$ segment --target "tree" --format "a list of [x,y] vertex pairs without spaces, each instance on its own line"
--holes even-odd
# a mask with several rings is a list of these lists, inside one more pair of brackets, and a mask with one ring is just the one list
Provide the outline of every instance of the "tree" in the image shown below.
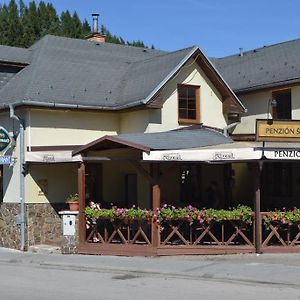
[[[0,44],[14,46],[28,47],[45,35],[50,34],[76,38],[86,38],[91,32],[91,28],[86,19],[82,22],[79,17],[78,13],[76,11],[71,15],[69,10],[63,11],[59,17],[53,5],[42,0],[36,5],[35,1],[30,1],[27,7],[23,0],[19,0],[19,6],[17,5],[15,0],[10,0],[9,4],[0,5]],[[110,43],[125,44],[140,47],[146,47],[142,41],[125,42],[123,38],[119,36],[110,33],[108,29],[102,26],[101,31],[102,34],[106,35],[106,41]]]
[[39,15],[38,14],[36,5],[34,1],[29,2],[29,7],[26,7],[25,10],[24,15],[21,21],[23,25],[23,31],[22,46],[28,47],[34,43],[37,40],[41,38],[41,31]]
[[22,33],[22,27],[20,22],[19,17],[18,7],[14,0],[10,0],[8,7],[7,22],[7,44],[11,46],[15,44],[19,44],[21,43],[22,35],[19,34]]

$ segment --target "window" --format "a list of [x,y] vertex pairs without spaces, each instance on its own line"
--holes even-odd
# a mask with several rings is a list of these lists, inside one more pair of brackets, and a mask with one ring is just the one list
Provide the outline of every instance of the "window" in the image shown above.
[[89,163],[90,164],[86,164],[86,202],[87,204],[91,201],[98,203],[102,203],[100,204],[103,205],[102,196],[102,166],[101,164],[97,164]]
[[200,121],[200,98],[199,94],[200,88],[199,86],[185,85],[178,85],[178,116],[179,122],[188,123],[199,123]]
[[138,191],[137,174],[125,174],[125,207],[129,208],[133,206],[133,205],[137,206],[138,204]]
[[273,119],[291,119],[291,90],[290,89],[286,90],[276,91],[272,93],[272,97],[276,100],[276,107],[273,108]]
[[198,207],[201,200],[201,165],[195,164],[189,165],[191,164],[185,164],[187,165],[182,165],[180,168],[180,199],[182,202],[191,204]]
[[279,163],[266,163],[264,167],[263,173],[265,178],[263,186],[265,190],[267,196],[276,197],[291,197],[293,193],[292,192],[292,163],[281,162]]

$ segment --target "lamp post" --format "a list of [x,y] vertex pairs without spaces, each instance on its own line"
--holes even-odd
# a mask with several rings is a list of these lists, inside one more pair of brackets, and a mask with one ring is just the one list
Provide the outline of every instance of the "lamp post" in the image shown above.
[[[272,109],[277,107],[277,100],[274,98],[270,98],[268,101],[267,113],[267,117],[268,123],[271,122],[272,122],[270,118],[270,109],[272,106]],[[273,115],[272,118],[273,120]]]

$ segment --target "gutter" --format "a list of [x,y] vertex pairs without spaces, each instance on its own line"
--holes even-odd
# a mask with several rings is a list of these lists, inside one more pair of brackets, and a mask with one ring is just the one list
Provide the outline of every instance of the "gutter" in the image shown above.
[[[88,105],[68,104],[51,102],[47,103],[38,101],[36,101],[25,100],[20,102],[15,102],[8,105],[12,105],[13,107],[28,106],[32,106],[50,108],[60,108],[77,109],[96,110],[113,111],[117,111],[125,109],[144,105],[143,100],[140,100],[126,104],[113,107],[102,106],[94,105]],[[2,104],[1,106],[0,104],[0,109],[2,108],[3,109],[7,108],[7,104]]]
[[20,226],[20,249],[21,251],[25,251],[25,230],[26,224],[25,215],[26,211],[25,202],[25,176],[26,174],[24,169],[25,167],[25,154],[24,131],[24,120],[23,120],[16,115],[15,116],[14,106],[11,104],[9,104],[10,114],[10,118],[13,119],[17,120],[19,123],[19,151],[20,149],[19,157],[20,171],[19,169],[20,187],[20,213],[18,222]]

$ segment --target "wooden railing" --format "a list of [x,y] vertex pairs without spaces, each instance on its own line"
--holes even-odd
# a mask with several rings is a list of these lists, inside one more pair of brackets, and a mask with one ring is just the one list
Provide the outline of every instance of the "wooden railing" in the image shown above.
[[151,219],[150,222],[143,220],[138,219],[132,220],[122,220],[100,219],[89,221],[89,227],[87,230],[87,237],[86,241],[90,243],[115,244],[136,244],[151,245],[152,241],[151,232]]
[[162,223],[161,238],[161,245],[190,245],[195,246],[199,245],[204,246],[213,246],[218,245],[218,246],[241,245],[254,246],[253,241],[253,230],[252,226],[240,221],[233,221],[211,222],[207,224],[191,224],[187,221],[169,221]]
[[263,216],[268,213],[262,213],[262,239],[261,244],[262,242],[262,247],[279,246],[286,247],[291,247],[300,246],[300,223],[296,223],[292,224],[288,223],[283,224],[282,222],[276,221],[272,221],[267,225],[263,220]]
[[[200,224],[196,223],[191,224],[185,220],[172,220],[164,221],[159,225],[152,220],[136,219],[134,220],[100,219],[90,221],[89,227],[86,234],[86,242],[96,244],[106,244],[115,245],[119,244],[126,245],[139,245],[154,246],[154,240],[158,241],[158,247],[172,246],[205,247],[222,246],[226,247],[237,246],[255,247],[254,222],[250,224],[240,221],[235,221],[225,220],[221,222],[213,222]],[[300,223],[294,224],[286,224],[271,221],[268,225],[262,220],[265,213],[261,213],[261,245],[263,249],[274,247],[294,248],[298,246],[300,251]],[[157,233],[158,237],[152,234]],[[153,230],[155,228],[159,230]]]

